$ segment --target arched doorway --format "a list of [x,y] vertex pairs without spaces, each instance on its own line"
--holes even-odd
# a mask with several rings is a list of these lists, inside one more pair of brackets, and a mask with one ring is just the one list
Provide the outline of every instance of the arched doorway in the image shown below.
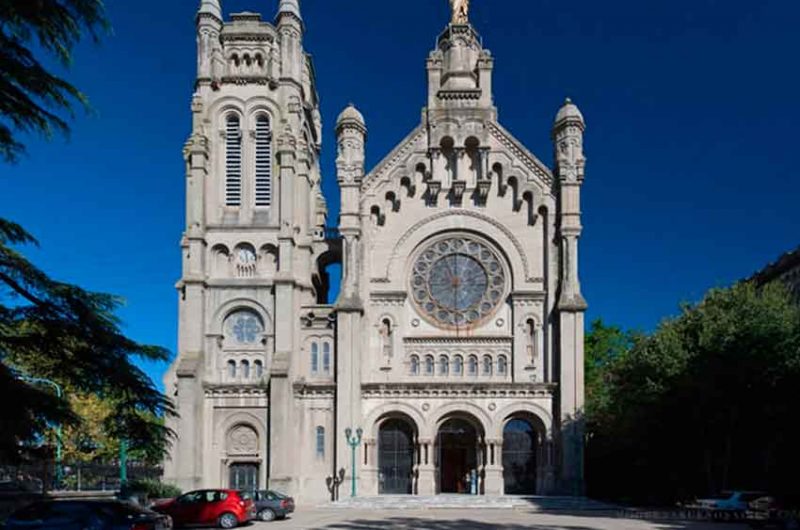
[[536,431],[528,420],[520,418],[513,418],[504,426],[502,458],[505,493],[512,495],[536,494],[537,475],[537,462],[536,458],[538,442],[538,436]]
[[413,429],[409,423],[401,419],[393,418],[383,423],[380,428],[378,442],[379,494],[411,494],[413,490],[414,442]]
[[437,438],[439,473],[439,492],[444,493],[477,494],[479,477],[479,453],[478,449],[479,437],[478,431],[472,423],[460,418],[454,418],[446,421],[439,430]]

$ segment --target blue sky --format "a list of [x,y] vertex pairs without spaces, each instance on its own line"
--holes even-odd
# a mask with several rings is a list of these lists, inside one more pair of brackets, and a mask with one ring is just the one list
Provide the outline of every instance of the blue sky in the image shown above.
[[[632,328],[651,329],[664,317],[676,313],[679,302],[696,300],[710,287],[731,284],[798,245],[800,181],[796,169],[800,82],[798,67],[800,3],[794,0],[573,0],[473,0],[473,22],[496,58],[495,97],[502,123],[545,162],[551,163],[550,123],[566,95],[577,101],[587,119],[587,177],[583,192],[585,233],[581,243],[581,270],[584,293],[591,306],[589,315]],[[132,338],[176,349],[177,303],[174,285],[180,274],[179,241],[183,227],[184,177],[181,149],[190,127],[189,105],[195,68],[194,20],[195,0],[107,0],[114,33],[100,45],[81,45],[67,77],[89,96],[95,113],[76,115],[70,140],[27,138],[29,153],[16,166],[0,165],[0,215],[19,222],[39,238],[42,246],[28,254],[53,276],[92,289],[122,295],[128,301],[120,313]],[[425,59],[448,18],[447,0],[305,0],[306,46],[315,59],[325,127],[323,169],[328,199],[336,207],[333,124],[339,111],[351,100],[362,110],[369,126],[368,165],[373,166],[418,123],[425,97]],[[224,12],[261,11],[271,20],[279,0],[224,0]],[[158,380],[166,365],[146,365],[148,372]]]

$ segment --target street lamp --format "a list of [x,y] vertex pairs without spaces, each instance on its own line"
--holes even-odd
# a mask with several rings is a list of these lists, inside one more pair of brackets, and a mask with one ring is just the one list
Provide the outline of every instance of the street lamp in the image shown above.
[[351,448],[352,469],[351,482],[351,497],[356,497],[356,448],[361,444],[363,432],[361,428],[357,428],[355,437],[352,437],[352,432],[351,428],[346,428],[345,431],[346,439],[348,444]]
[[[55,489],[60,488],[63,478],[62,445],[62,429],[60,423],[55,426],[56,439],[55,476]],[[48,385],[55,388],[57,397],[62,400],[63,394],[62,387],[57,383],[49,379],[32,377],[17,373],[16,378],[30,384]]]

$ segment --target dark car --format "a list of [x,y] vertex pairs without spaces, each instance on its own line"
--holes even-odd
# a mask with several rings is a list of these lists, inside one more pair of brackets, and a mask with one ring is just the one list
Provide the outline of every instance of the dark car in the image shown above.
[[270,521],[286,518],[288,514],[294,512],[295,506],[294,499],[280,493],[268,490],[261,490],[253,493],[253,497],[255,501],[257,516],[261,521]]
[[8,530],[167,530],[172,529],[172,521],[170,517],[126,502],[118,501],[43,501],[32,504],[14,513],[6,520],[4,528]]
[[176,526],[216,526],[226,529],[231,529],[254,519],[256,514],[254,502],[250,497],[235,490],[221,490],[200,490],[189,492],[174,499],[154,505],[152,509],[158,512],[167,514],[171,516]]

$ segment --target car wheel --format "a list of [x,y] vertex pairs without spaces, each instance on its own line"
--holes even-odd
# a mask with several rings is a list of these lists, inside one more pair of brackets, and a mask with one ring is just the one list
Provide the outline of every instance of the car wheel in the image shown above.
[[276,514],[273,510],[269,509],[262,509],[258,514],[259,519],[266,522],[273,521],[277,518]]
[[220,516],[218,522],[218,526],[224,529],[232,529],[238,527],[238,520],[234,514],[230,513],[225,513]]

